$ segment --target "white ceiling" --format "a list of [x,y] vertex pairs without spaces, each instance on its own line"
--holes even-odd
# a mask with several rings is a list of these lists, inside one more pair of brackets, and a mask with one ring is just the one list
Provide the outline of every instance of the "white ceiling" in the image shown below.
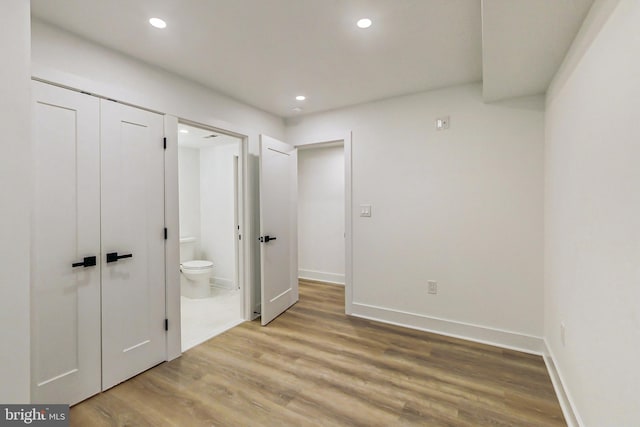
[[184,124],[179,124],[178,141],[178,145],[182,147],[199,149],[204,148],[208,148],[222,145],[237,144],[241,142],[240,138],[224,134],[219,132]]
[[[38,18],[101,44],[188,78],[246,103],[282,117],[327,110],[393,96],[482,80],[484,68],[488,99],[529,94],[532,89],[542,93],[559,64],[558,55],[563,55],[584,17],[584,9],[594,0],[483,0],[483,6],[490,15],[482,22],[481,0],[75,0],[31,0],[32,12]],[[164,30],[154,29],[147,22],[150,17],[164,18],[169,26]],[[373,26],[365,31],[356,27],[354,22],[363,17],[372,18]],[[531,4],[538,4],[536,19],[529,19]],[[576,4],[575,11],[565,6],[558,15],[557,4]],[[307,101],[299,102],[294,99],[297,94],[307,95]],[[302,107],[302,113],[293,112],[293,107]],[[532,61],[540,67],[524,67]],[[534,44],[540,34],[546,36]]]
[[486,101],[492,101],[520,96],[544,93],[564,58],[594,0],[483,0],[482,7],[483,43],[483,92]]

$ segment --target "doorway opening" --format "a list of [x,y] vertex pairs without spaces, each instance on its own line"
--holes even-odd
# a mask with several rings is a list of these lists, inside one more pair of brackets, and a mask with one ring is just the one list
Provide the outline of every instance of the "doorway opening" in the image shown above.
[[180,228],[180,295],[182,352],[195,346],[244,321],[243,310],[244,299],[242,242],[243,194],[243,139],[219,130],[181,122],[178,127],[179,224]]
[[347,274],[347,247],[346,243],[347,233],[347,178],[345,162],[345,144],[343,140],[334,142],[316,143],[298,146],[298,277],[300,282],[310,285],[319,284],[345,285]]

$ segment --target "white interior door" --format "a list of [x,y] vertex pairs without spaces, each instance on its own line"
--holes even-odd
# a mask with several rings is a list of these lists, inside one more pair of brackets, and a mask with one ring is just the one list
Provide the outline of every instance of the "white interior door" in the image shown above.
[[100,189],[99,102],[97,98],[34,81],[33,90],[35,183],[34,208],[32,219],[32,252],[31,256],[32,300],[32,402],[37,403],[60,403],[73,404],[101,391],[100,270]]
[[101,125],[102,209],[101,229],[102,233],[102,285],[103,389],[107,389],[165,360],[165,346],[166,336],[164,328],[165,309],[164,226],[164,178],[163,117],[157,114],[101,99]]
[[261,324],[266,325],[298,301],[297,256],[297,215],[296,204],[297,170],[297,153],[294,147],[262,134],[260,140],[260,184],[261,294]]

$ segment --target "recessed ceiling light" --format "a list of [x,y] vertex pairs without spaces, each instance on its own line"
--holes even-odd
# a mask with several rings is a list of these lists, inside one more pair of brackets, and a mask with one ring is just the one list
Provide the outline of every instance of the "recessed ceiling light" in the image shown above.
[[299,101],[303,101],[306,100],[306,96],[302,95],[297,95],[295,99]]
[[167,25],[165,21],[159,18],[150,18],[149,21],[149,23],[153,26],[157,28],[162,29],[166,28]]
[[303,111],[303,109],[299,107],[296,107],[291,110],[294,112],[299,113]]
[[371,19],[367,18],[363,18],[357,21],[357,25],[358,27],[363,29],[368,28],[372,25],[372,23]]
[[180,131],[179,132],[184,134],[188,134],[190,132],[186,129],[180,129]]

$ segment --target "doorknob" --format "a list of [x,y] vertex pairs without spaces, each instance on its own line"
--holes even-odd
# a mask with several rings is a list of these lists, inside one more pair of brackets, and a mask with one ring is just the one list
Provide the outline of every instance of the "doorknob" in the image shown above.
[[268,235],[263,236],[265,237],[259,237],[259,241],[265,243],[266,243],[272,240],[276,240],[277,239],[276,237],[272,237]]
[[120,255],[119,256],[117,252],[113,252],[111,253],[107,253],[106,256],[106,261],[107,263],[116,262],[120,259],[127,258],[132,258],[132,254],[128,254]]
[[72,264],[72,268],[79,267],[86,267],[95,266],[96,264],[96,256],[90,256],[88,257],[84,257],[83,261],[77,262]]

